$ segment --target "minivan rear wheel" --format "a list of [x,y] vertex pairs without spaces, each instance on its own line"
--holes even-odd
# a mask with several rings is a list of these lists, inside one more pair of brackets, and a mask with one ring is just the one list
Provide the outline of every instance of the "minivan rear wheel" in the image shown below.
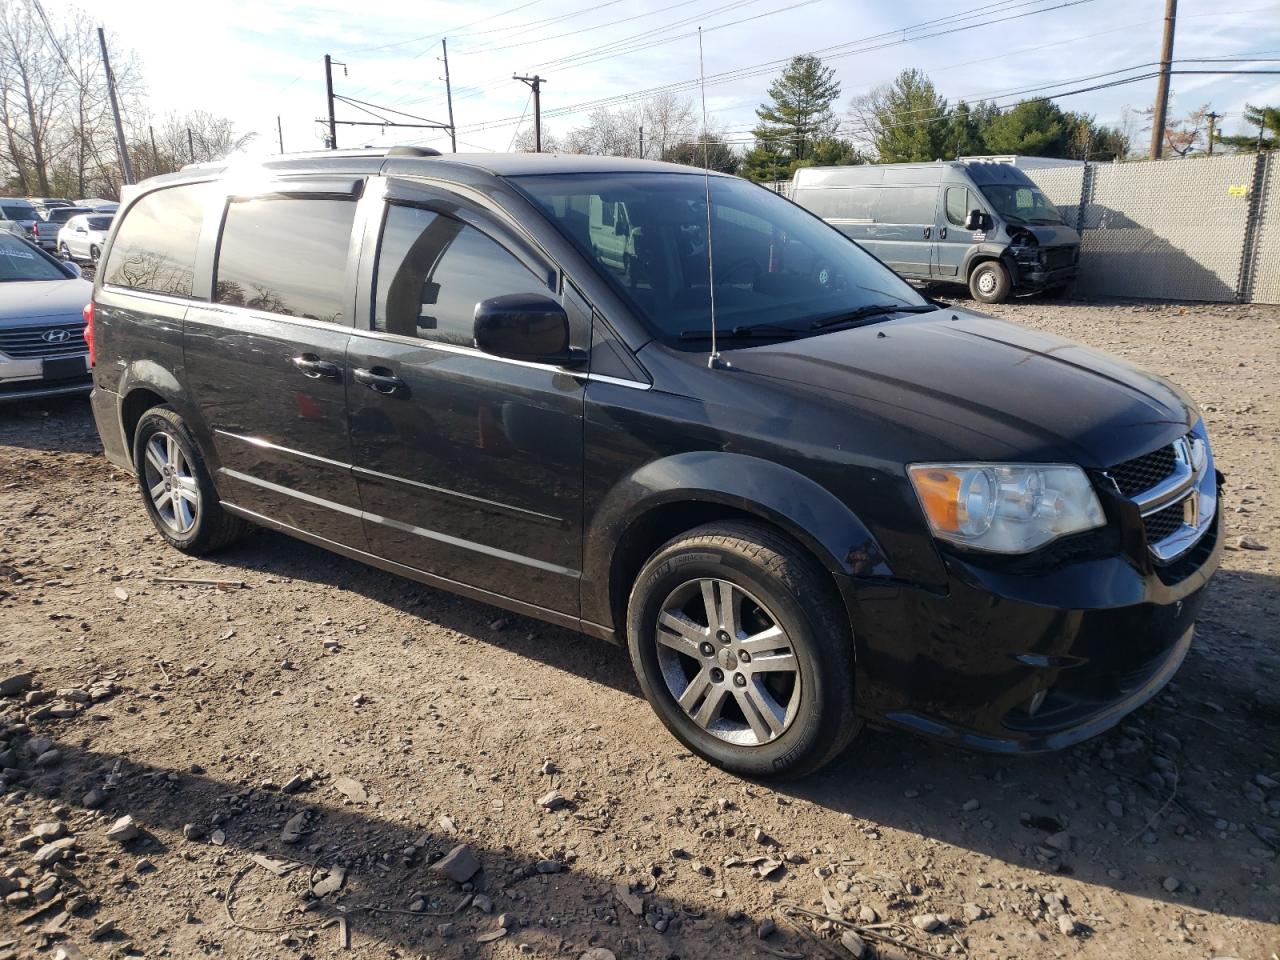
[[797,777],[818,769],[841,752],[860,727],[853,710],[854,661],[849,625],[829,577],[807,554],[787,538],[763,524],[734,521],[701,526],[668,542],[644,565],[633,587],[628,608],[628,646],[642,689],[664,724],[685,746],[708,761],[731,772],[751,777]]
[[1007,269],[999,261],[984,261],[977,266],[970,275],[969,287],[972,297],[985,303],[1002,303],[1007,300],[1011,291],[1011,280]]
[[135,430],[133,458],[139,488],[148,513],[157,530],[169,544],[186,553],[203,554],[228,545],[241,537],[248,529],[248,523],[222,509],[211,475],[195,441],[183,419],[170,406],[158,406],[145,411]]

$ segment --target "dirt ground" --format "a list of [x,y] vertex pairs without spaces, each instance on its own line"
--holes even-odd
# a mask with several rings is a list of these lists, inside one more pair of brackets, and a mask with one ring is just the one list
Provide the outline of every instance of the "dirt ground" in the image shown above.
[[[1280,390],[1280,307],[1024,301],[990,311],[1119,354],[1175,379],[1203,404],[1226,487],[1227,551],[1189,658],[1169,689],[1113,732],[1065,753],[1029,759],[978,756],[897,733],[866,729],[845,757],[822,775],[784,786],[752,784],[716,771],[680,749],[640,697],[623,650],[410,583],[268,532],[207,560],[189,559],[165,547],[150,526],[131,480],[105,463],[85,399],[0,407],[0,681],[31,671],[31,688],[0,700],[0,957],[464,957],[681,958],[842,956],[838,927],[801,923],[821,939],[806,939],[787,918],[788,904],[841,917],[937,955],[982,958],[1274,958],[1280,947],[1280,651]],[[463,886],[431,866],[455,846],[466,845],[480,867]],[[157,577],[243,581],[244,589],[157,582]],[[924,915],[945,915],[932,933],[917,927]],[[913,956],[882,942],[880,958]]]

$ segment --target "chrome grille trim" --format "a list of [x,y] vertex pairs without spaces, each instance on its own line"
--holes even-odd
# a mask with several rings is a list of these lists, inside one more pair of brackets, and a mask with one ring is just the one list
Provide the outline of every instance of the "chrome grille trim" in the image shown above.
[[[1173,562],[1194,547],[1208,530],[1216,515],[1217,489],[1212,457],[1203,423],[1199,421],[1193,431],[1171,444],[1173,471],[1148,489],[1128,494],[1109,470],[1103,473],[1119,491],[1138,507],[1148,542],[1148,550],[1159,563]],[[1122,467],[1135,461],[1127,461]]]

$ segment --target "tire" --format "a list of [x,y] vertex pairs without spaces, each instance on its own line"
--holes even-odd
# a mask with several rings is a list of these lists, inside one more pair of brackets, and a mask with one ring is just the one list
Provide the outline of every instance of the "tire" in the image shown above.
[[95,245],[90,246],[90,262],[92,266],[97,267],[100,259],[100,249]]
[[183,552],[195,555],[205,554],[229,545],[244,535],[248,529],[248,523],[222,509],[207,466],[187,425],[170,406],[156,406],[144,412],[135,430],[133,458],[140,493],[148,513],[157,530],[170,545]]
[[[791,541],[763,524],[736,521],[705,525],[678,536],[661,547],[640,571],[629,597],[627,639],[632,662],[645,695],[668,730],[689,749],[711,763],[733,773],[756,778],[794,778],[815,771],[838,756],[861,727],[854,713],[854,648],[847,617],[827,572]],[[710,584],[711,606],[721,611],[726,591],[731,598],[732,622],[715,613],[717,630],[711,628],[705,584]],[[774,626],[782,637],[768,640]]]
[[977,266],[969,276],[969,289],[973,298],[984,303],[1003,303],[1008,299],[1012,287],[1008,270],[998,261],[984,261]]
[[65,262],[69,262],[73,259],[68,247],[65,243],[60,244],[58,249],[59,257]]

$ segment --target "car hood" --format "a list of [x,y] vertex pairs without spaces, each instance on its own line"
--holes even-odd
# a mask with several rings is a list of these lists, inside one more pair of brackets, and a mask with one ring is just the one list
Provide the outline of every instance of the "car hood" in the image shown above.
[[1015,233],[1029,231],[1034,235],[1040,247],[1049,247],[1080,244],[1080,235],[1075,229],[1069,226],[1056,224],[1024,224],[1014,221],[1009,221],[1006,232],[1011,236]]
[[964,310],[946,309],[842,331],[727,353],[737,371],[787,382],[825,394],[828,401],[845,402],[907,429],[921,455],[1046,462],[1065,461],[1099,469],[1149,451],[1185,433],[1200,415],[1193,401],[1173,385],[1122,360],[1053,336]]
[[69,278],[64,280],[21,282],[0,282],[0,325],[10,326],[38,318],[61,316],[80,318],[83,307],[92,298],[92,284],[82,279]]

